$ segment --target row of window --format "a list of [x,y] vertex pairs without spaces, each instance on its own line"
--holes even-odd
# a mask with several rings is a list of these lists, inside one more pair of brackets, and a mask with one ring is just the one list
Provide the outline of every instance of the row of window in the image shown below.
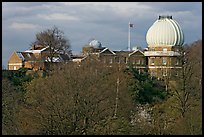
[[[167,65],[167,58],[162,58],[162,65]],[[155,58],[151,58],[151,65],[154,65],[155,63]],[[179,60],[177,58],[175,65],[179,65]]]
[[[126,58],[121,59],[118,57],[116,57],[115,60],[116,63],[126,63],[127,65],[128,61],[128,58],[124,57]],[[140,65],[144,65],[144,60],[136,59],[135,60],[131,60],[130,63]],[[104,63],[108,63],[112,64],[113,63],[113,59],[111,58],[109,59],[105,58],[103,59]],[[151,58],[150,59],[150,63],[151,65],[155,65],[155,57]],[[167,58],[162,58],[162,65],[167,65]],[[179,61],[177,58],[175,65],[179,65]]]
[[[163,52],[167,52],[167,48],[163,48]],[[155,51],[155,48],[151,48],[150,51]]]
[[[163,48],[163,52],[166,53],[167,52],[167,48]],[[155,48],[150,48],[150,51],[155,51]],[[179,49],[174,50],[177,52],[179,52]]]
[[[116,57],[115,60],[116,63],[126,63],[127,65],[128,61],[128,58],[125,57],[125,59],[124,57],[122,61],[119,57]],[[133,60],[129,61],[133,64],[142,65],[144,65],[144,60],[136,59],[137,60]],[[113,63],[113,59],[112,58],[108,59],[105,58],[103,59],[104,63],[108,63],[112,64]]]

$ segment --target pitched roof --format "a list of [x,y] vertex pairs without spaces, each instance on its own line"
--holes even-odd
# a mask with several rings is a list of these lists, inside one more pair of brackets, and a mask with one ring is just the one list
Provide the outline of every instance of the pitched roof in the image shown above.
[[66,61],[64,60],[69,60],[70,58],[71,57],[67,54],[62,54],[58,55],[62,58],[62,60]]
[[17,51],[16,53],[18,57],[24,61],[25,59],[23,55],[21,54],[22,53]]
[[74,59],[81,59],[87,56],[83,55],[72,55],[71,58]]
[[115,55],[115,53],[109,49],[107,48],[104,49],[100,52],[98,53],[102,53],[108,50],[109,51],[113,54]]
[[[68,61],[70,58],[71,57],[67,54],[60,54],[52,58],[53,60],[53,62],[59,62]],[[43,61],[44,60],[46,62],[50,62],[51,60],[51,58],[49,57],[44,57]]]
[[29,49],[32,50],[40,50],[44,48],[45,48],[45,46],[36,44],[33,44],[31,48]]
[[[52,59],[53,62],[61,62],[63,60],[58,56],[54,57]],[[47,62],[51,62],[51,58],[49,57],[45,57],[47,58],[43,61]]]
[[139,52],[144,55],[144,53],[140,50],[138,49],[129,54],[129,56],[133,55],[134,53]]
[[32,61],[36,59],[36,58],[33,53],[27,52],[16,52],[19,57],[20,58],[24,61]]
[[48,50],[48,45],[47,47],[43,47],[36,49],[32,50],[34,49],[27,50],[23,52],[26,52],[39,53],[46,50],[47,48]]
[[113,51],[117,54],[115,55],[120,55],[127,56],[132,52],[130,51]]

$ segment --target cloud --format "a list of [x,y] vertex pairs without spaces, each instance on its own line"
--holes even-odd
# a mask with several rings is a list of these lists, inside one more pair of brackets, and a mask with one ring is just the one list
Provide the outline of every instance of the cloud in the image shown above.
[[72,16],[67,14],[61,13],[55,13],[51,14],[39,14],[36,16],[42,19],[49,20],[63,20],[76,21],[80,20],[80,19],[74,16]]
[[151,6],[143,4],[140,4],[140,2],[62,2],[64,3],[60,3],[68,6],[74,6],[83,7],[83,9],[91,10],[94,9],[95,11],[99,11],[106,12],[110,10],[116,14],[120,16],[126,17],[130,17],[136,14],[140,14],[150,10],[152,9]]
[[13,22],[10,27],[12,29],[22,30],[27,29],[35,29],[39,27],[39,26],[34,24],[28,23],[27,23]]

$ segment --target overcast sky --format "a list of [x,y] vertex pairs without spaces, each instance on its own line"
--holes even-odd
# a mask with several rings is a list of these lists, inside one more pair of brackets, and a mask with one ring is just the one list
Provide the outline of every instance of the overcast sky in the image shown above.
[[83,46],[88,43],[92,39],[97,39],[105,46],[113,50],[124,50],[128,44],[128,25],[129,21],[134,24],[134,28],[131,28],[131,46],[140,46],[144,48],[147,47],[146,38],[146,33],[151,25],[155,22],[159,15],[172,15],[174,19],[178,22],[183,30],[185,38],[185,42],[187,44],[202,38],[202,2],[126,2],[63,2],[16,2],[3,2],[2,5],[2,65],[7,67],[7,62],[9,58],[14,51],[23,51],[27,50],[35,39],[35,34],[39,32],[53,27],[54,25],[64,32],[65,36],[70,40],[72,50],[74,54],[80,53]]

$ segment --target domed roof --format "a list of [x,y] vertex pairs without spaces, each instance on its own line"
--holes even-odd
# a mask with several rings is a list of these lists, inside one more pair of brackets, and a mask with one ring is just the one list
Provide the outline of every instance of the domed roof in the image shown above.
[[159,16],[159,20],[158,18],[149,29],[147,32],[146,37],[146,39],[148,46],[157,46],[168,45],[170,46],[183,45],[184,41],[184,36],[183,31],[182,31],[180,26],[179,25],[176,21],[172,19],[172,16]]
[[92,40],[89,44],[89,46],[92,46],[96,48],[101,48],[102,46],[101,42],[100,42],[97,40]]

